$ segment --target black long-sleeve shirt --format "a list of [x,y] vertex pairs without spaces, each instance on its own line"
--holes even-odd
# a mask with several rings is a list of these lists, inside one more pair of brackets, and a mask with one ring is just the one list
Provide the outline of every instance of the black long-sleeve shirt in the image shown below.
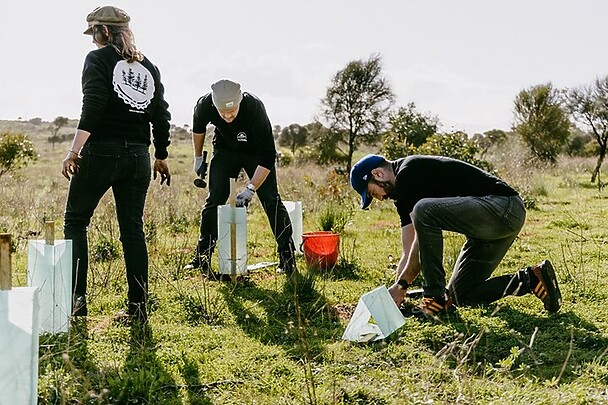
[[170,143],[169,133],[171,116],[168,110],[168,104],[164,98],[164,90],[158,68],[146,58],[141,62],[127,63],[112,46],[106,46],[88,53],[85,60],[82,75],[83,102],[78,128],[91,133],[90,140],[109,137],[125,139],[132,142],[140,142],[151,145],[151,123],[152,127],[152,136],[155,149],[154,156],[158,159],[165,159],[168,155],[167,148]]
[[400,217],[401,227],[411,223],[410,215],[416,203],[424,198],[462,197],[469,196],[481,197],[490,195],[507,196],[514,196],[519,193],[501,179],[471,164],[455,159],[438,156],[414,155],[399,159],[393,162],[393,169],[396,175],[395,204]]
[[264,106],[261,100],[251,93],[244,92],[237,116],[230,124],[224,121],[213,104],[211,93],[206,94],[199,99],[194,109],[193,122],[193,133],[205,133],[207,125],[211,122],[215,127],[213,142],[214,149],[229,149],[246,152],[256,156],[259,165],[272,170],[276,157],[276,149],[271,125]]

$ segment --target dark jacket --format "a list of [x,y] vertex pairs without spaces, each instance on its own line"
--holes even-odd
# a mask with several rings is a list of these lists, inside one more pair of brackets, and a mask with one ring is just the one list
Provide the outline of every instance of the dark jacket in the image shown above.
[[92,133],[89,139],[92,143],[99,138],[112,138],[125,139],[129,142],[150,145],[151,141],[150,124],[152,124],[152,134],[156,159],[165,159],[168,155],[167,148],[170,143],[169,133],[171,116],[168,110],[168,104],[164,98],[164,90],[158,68],[146,58],[141,62],[127,63],[111,45],[89,52],[86,57],[82,74],[83,104],[78,128]]

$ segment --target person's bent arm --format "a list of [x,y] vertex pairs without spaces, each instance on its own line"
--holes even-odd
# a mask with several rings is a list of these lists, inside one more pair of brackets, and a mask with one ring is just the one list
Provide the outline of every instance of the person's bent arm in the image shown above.
[[256,190],[260,187],[267,177],[270,172],[268,168],[258,165],[254,173],[254,174],[250,180],[250,184],[252,184]]
[[401,305],[406,293],[406,288],[399,284],[398,285],[399,280],[405,280],[408,286],[413,282],[420,272],[419,250],[418,239],[412,223],[402,227],[402,232],[401,232],[403,252],[398,265],[395,282],[389,289],[390,294],[397,305]]
[[405,280],[410,285],[418,275],[420,271],[419,250],[418,239],[414,228],[412,224],[402,227],[402,241],[403,251],[397,270],[395,282],[401,279]]
[[192,139],[194,150],[194,157],[198,157],[202,156],[204,143],[205,139],[205,133],[194,133],[193,131],[192,135]]

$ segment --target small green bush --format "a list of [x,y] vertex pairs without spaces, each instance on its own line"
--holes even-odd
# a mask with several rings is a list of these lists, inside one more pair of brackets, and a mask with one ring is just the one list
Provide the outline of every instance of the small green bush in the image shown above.
[[330,203],[319,213],[319,225],[321,230],[326,231],[331,231],[337,233],[342,233],[353,215],[353,210],[348,208],[343,205],[336,203]]
[[29,162],[37,159],[37,155],[32,143],[24,134],[20,134],[8,132],[3,132],[0,136],[0,177],[5,174],[19,169],[26,166]]
[[120,249],[117,241],[105,238],[99,242],[95,244],[92,248],[92,257],[95,262],[106,262],[114,260],[118,258],[120,254]]

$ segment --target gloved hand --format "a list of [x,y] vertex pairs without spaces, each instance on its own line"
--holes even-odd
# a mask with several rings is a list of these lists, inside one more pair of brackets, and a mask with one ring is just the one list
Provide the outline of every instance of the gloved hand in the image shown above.
[[239,207],[247,206],[253,197],[255,193],[255,191],[247,187],[245,187],[241,192],[237,194],[236,199],[236,206]]
[[195,156],[194,159],[194,170],[197,175],[203,179],[206,175],[208,163],[204,161],[204,157],[202,156]]

